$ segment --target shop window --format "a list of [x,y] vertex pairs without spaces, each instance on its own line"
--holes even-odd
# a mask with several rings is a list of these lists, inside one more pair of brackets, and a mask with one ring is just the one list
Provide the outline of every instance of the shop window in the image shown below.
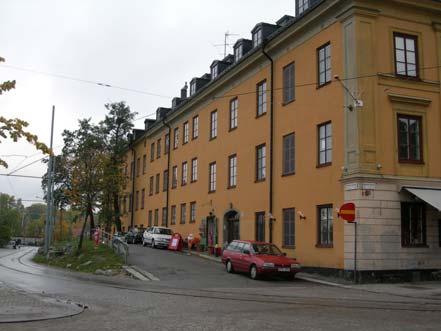
[[257,212],[255,215],[255,230],[256,228],[255,235],[255,240],[257,241],[264,242],[265,240],[265,212]]
[[333,243],[333,212],[332,205],[325,205],[323,206],[318,206],[317,211],[318,209],[318,242],[317,247],[332,247]]
[[293,208],[286,208],[288,209],[283,209],[283,247],[294,247],[295,245],[295,209]]

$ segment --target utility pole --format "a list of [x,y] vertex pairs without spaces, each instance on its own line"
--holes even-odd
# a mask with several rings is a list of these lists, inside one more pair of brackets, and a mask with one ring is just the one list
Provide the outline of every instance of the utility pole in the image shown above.
[[53,165],[54,159],[53,150],[53,136],[54,124],[55,106],[53,106],[52,109],[51,133],[50,144],[50,148],[51,152],[48,165],[48,181],[47,198],[46,196],[47,204],[46,219],[45,230],[44,253],[47,256],[50,245],[52,229],[51,228],[52,223],[53,201],[52,192],[53,194]]

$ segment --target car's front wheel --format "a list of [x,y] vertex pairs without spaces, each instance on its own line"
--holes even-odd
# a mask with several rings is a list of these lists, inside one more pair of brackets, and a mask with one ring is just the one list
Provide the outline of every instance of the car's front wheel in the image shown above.
[[154,248],[156,248],[154,239],[152,239],[151,243],[151,247]]
[[250,278],[254,280],[258,279],[258,274],[257,267],[254,265],[252,265],[250,269]]
[[146,243],[143,239],[142,244],[144,248],[146,245]]
[[234,273],[234,270],[232,264],[230,260],[228,260],[226,264],[226,269],[228,273]]

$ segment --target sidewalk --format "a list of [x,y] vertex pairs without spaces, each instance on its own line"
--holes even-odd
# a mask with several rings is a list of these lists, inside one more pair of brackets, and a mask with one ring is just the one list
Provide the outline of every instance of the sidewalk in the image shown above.
[[40,295],[27,293],[23,291],[13,289],[6,287],[0,282],[0,324],[5,323],[12,323],[38,321],[73,316],[82,313],[86,307],[80,305],[47,297]]
[[[365,291],[373,293],[386,294],[410,298],[431,300],[440,301],[441,304],[441,281],[411,282],[413,283],[393,283],[371,284],[356,284],[341,278],[329,277],[317,274],[303,272],[299,272],[295,277],[299,279],[324,285],[344,288],[349,289]],[[192,252],[192,255],[195,255],[205,259],[220,263],[222,258],[212,256],[204,253]]]

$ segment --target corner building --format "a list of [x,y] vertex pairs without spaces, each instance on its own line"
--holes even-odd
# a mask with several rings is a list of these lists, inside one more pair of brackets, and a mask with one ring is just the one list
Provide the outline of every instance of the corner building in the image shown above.
[[405,279],[430,278],[431,272],[441,268],[441,116],[440,106],[441,44],[441,2],[433,0],[409,1],[297,0],[295,17],[286,15],[274,24],[260,23],[255,26],[249,39],[239,39],[234,46],[234,54],[213,62],[208,73],[192,79],[189,87],[185,86],[169,108],[158,108],[156,120],[146,120],[144,130],[134,130],[125,170],[129,180],[121,202],[124,228],[166,225],[185,237],[190,233],[202,235],[202,245],[207,249],[238,239],[253,239],[274,242],[290,256],[297,257],[304,267],[348,277],[354,276],[354,226],[338,218],[337,210],[345,202],[355,202],[358,225],[356,270],[359,280],[382,279],[399,276]]

